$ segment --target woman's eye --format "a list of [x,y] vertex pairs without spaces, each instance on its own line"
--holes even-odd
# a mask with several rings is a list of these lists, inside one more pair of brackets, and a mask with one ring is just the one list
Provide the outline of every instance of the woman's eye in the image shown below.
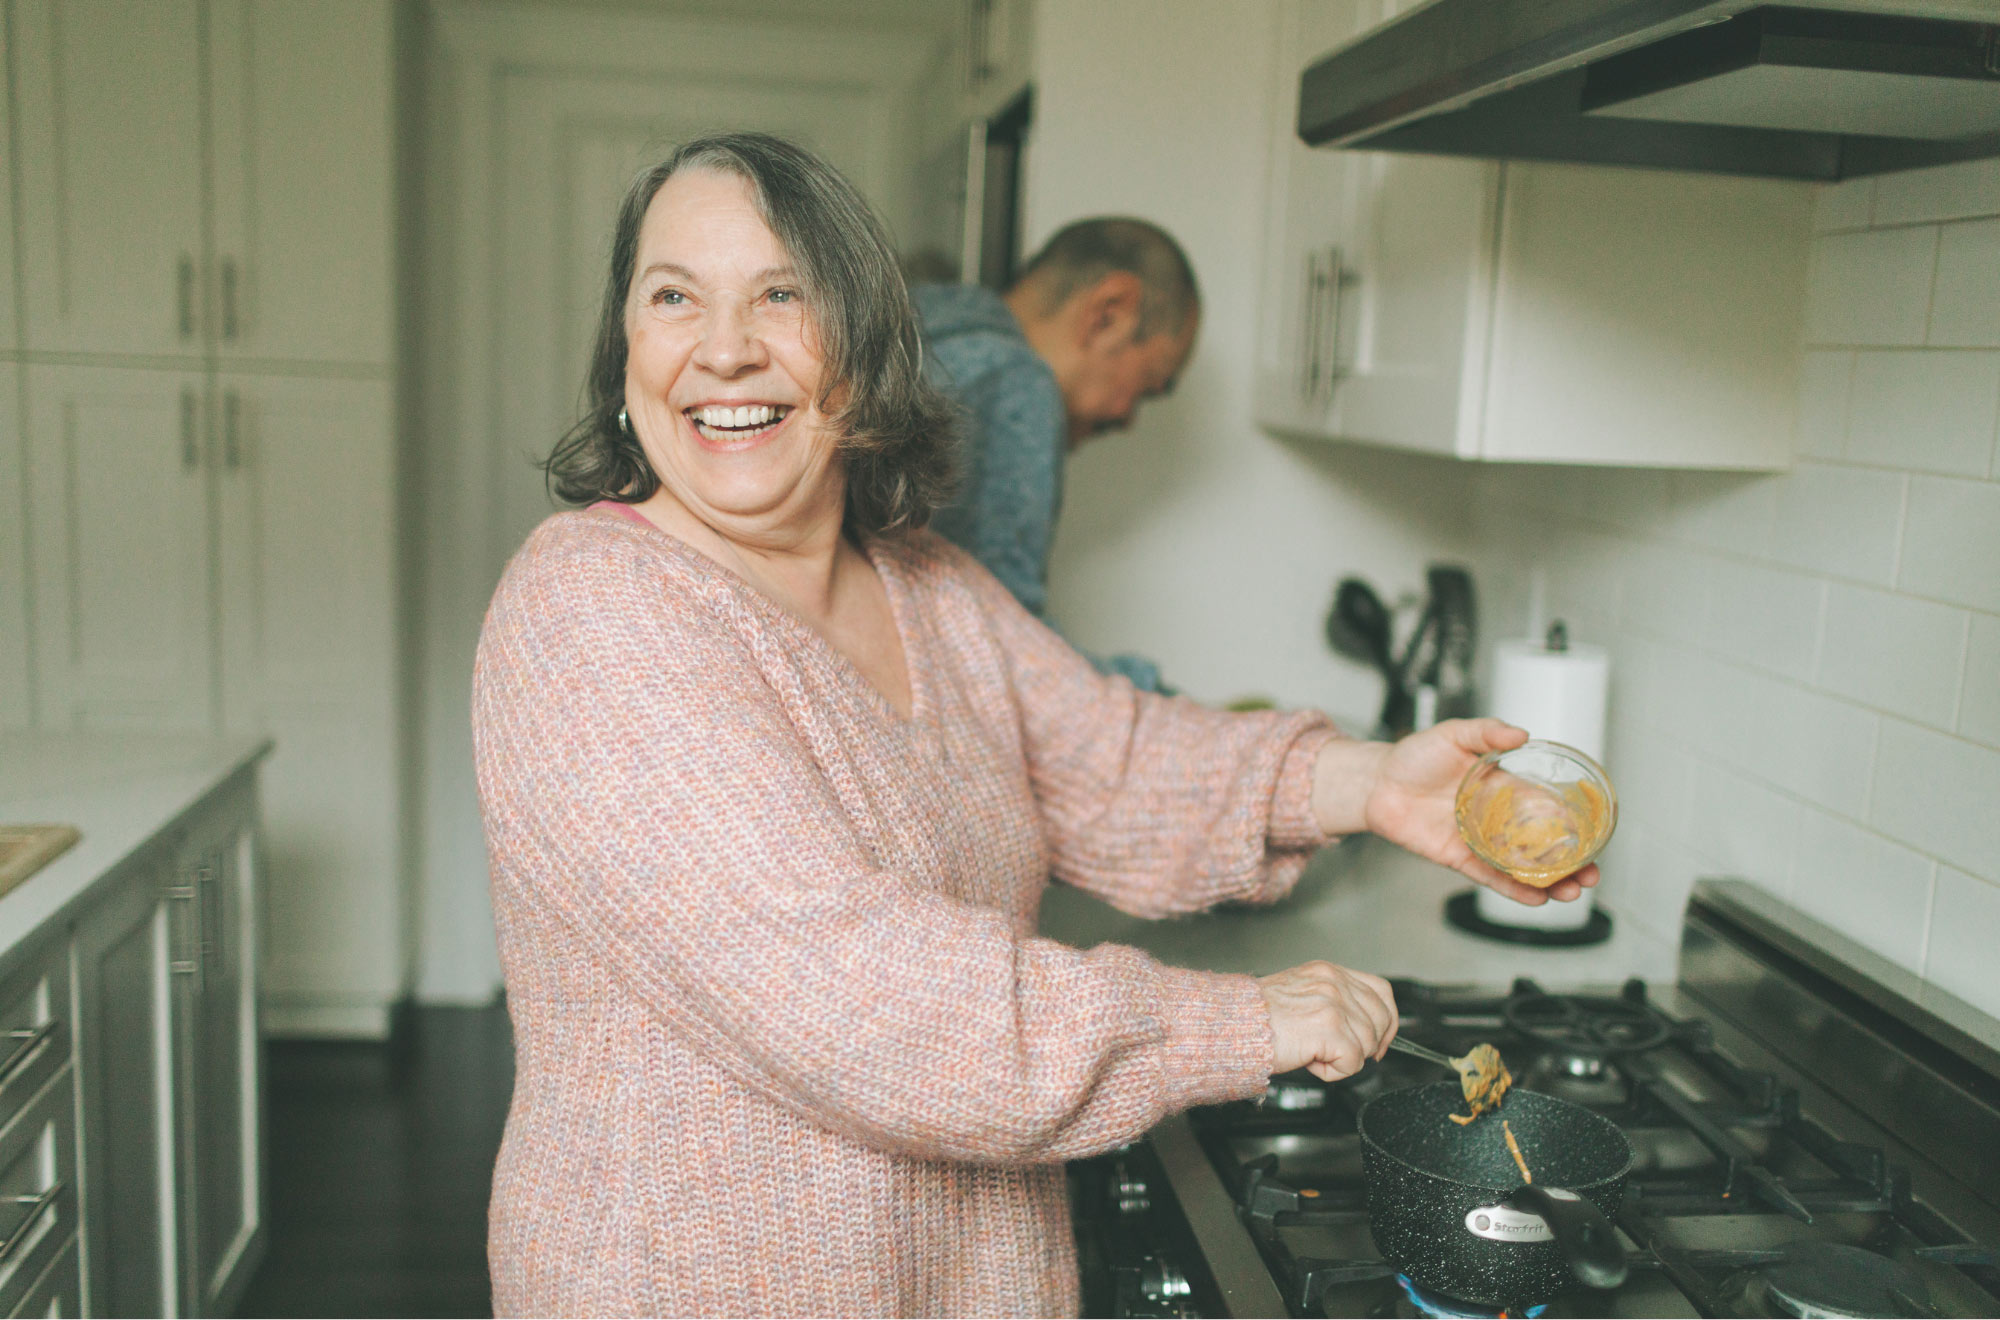
[[800,299],[797,290],[785,289],[777,289],[770,292],[769,299],[774,303],[786,304],[795,303]]
[[655,305],[677,306],[685,304],[687,300],[685,295],[682,291],[670,288],[657,290],[652,299]]

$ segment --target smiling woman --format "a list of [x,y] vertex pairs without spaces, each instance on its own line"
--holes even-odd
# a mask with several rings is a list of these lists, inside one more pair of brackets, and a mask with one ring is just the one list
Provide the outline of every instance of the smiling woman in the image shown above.
[[[641,443],[647,419],[677,408],[659,395],[632,410],[627,359],[653,357],[635,368],[656,381],[663,372],[699,375],[714,364],[687,361],[711,328],[741,336],[709,346],[710,353],[775,351],[792,398],[738,402],[728,393],[677,407],[769,405],[781,414],[807,404],[843,450],[847,530],[860,536],[921,525],[949,492],[951,425],[949,405],[921,377],[921,343],[891,246],[872,210],[843,178],[799,148],[762,134],[736,134],[690,142],[634,183],[619,211],[605,296],[588,375],[584,416],[552,454],[548,467],[553,492],[570,503],[645,501],[660,482]],[[699,270],[676,261],[674,242],[696,255],[728,251],[744,269]],[[676,175],[680,184],[659,209],[652,203]],[[684,214],[709,227],[696,234],[679,226]]]
[[1130,948],[1070,949],[1034,934],[1050,875],[1146,916],[1280,897],[1331,835],[1369,827],[1493,885],[1513,884],[1470,857],[1452,822],[1452,790],[1473,758],[1524,736],[1496,722],[1453,722],[1392,747],[1342,740],[1317,712],[1222,713],[1099,674],[982,568],[922,525],[942,491],[947,414],[921,375],[914,317],[880,226],[841,176],[802,150],[763,136],[731,135],[692,143],[638,182],[621,213],[584,417],[549,461],[551,484],[580,509],[549,517],[514,558],[492,600],[475,665],[473,723],[494,904],[519,1066],[488,1219],[494,1299],[500,1314],[1074,1314],[1078,1291],[1061,1161],[1118,1147],[1180,1108],[1259,1094],[1274,1069],[1344,1077],[1387,1048],[1397,1011],[1381,979],[1318,962],[1260,979],[1171,969]]

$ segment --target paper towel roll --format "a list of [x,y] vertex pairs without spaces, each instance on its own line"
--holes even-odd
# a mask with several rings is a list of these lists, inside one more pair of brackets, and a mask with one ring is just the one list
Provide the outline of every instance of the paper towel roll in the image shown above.
[[[1602,647],[1576,643],[1557,652],[1534,640],[1502,641],[1496,645],[1490,714],[1527,730],[1533,738],[1568,744],[1603,764],[1609,685],[1609,657]],[[1476,910],[1483,920],[1505,925],[1543,929],[1576,929],[1587,923],[1592,911],[1592,891],[1573,902],[1529,907],[1481,887],[1476,897]]]

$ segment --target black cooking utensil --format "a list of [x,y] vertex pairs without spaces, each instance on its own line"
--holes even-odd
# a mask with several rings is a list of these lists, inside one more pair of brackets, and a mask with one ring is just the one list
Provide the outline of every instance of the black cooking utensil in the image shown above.
[[1338,583],[1334,600],[1324,624],[1325,637],[1336,653],[1375,667],[1385,680],[1385,697],[1379,725],[1382,732],[1407,732],[1415,707],[1393,648],[1393,617],[1376,592],[1362,580],[1349,576]]
[[[1630,1268],[1607,1217],[1616,1214],[1633,1158],[1630,1143],[1615,1124],[1580,1106],[1533,1091],[1511,1090],[1500,1108],[1462,1127],[1448,1118],[1465,1107],[1458,1083],[1444,1082],[1388,1092],[1364,1105],[1358,1119],[1372,1237],[1390,1264],[1421,1285],[1459,1299],[1509,1307],[1543,1302],[1581,1282],[1597,1289],[1620,1286]],[[1527,1185],[1506,1146],[1502,1120],[1510,1126],[1534,1180]]]

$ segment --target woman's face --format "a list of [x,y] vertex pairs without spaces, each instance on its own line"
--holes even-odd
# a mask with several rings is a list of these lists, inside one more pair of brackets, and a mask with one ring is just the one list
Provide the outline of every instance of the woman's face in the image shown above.
[[706,525],[735,540],[788,541],[840,518],[845,493],[835,433],[815,403],[823,369],[804,302],[803,286],[787,252],[763,220],[749,182],[733,174],[694,169],[672,176],[654,196],[642,221],[634,277],[625,311],[629,346],[624,395],[631,425],[665,492]]

